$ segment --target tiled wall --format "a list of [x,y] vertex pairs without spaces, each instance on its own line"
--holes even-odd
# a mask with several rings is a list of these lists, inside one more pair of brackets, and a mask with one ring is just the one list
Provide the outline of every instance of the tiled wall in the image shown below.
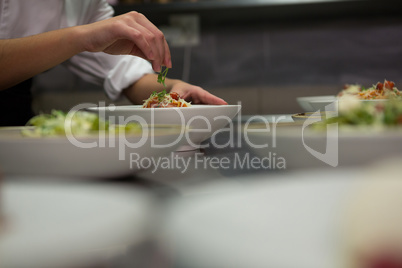
[[[168,72],[170,77],[182,78],[185,62],[191,62],[186,68],[188,81],[201,86],[231,103],[242,102],[244,114],[292,113],[301,111],[296,101],[297,96],[334,94],[346,83],[359,83],[368,86],[386,78],[395,81],[397,86],[402,84],[402,18],[379,18],[369,17],[362,19],[332,19],[267,22],[256,24],[215,26],[202,29],[201,43],[191,48],[171,48],[174,68]],[[70,98],[72,102],[80,100],[78,85],[88,92],[88,84],[77,82],[74,77],[72,97],[63,97],[65,105]],[[98,88],[98,96],[104,96]],[[59,86],[66,84],[58,82]],[[190,58],[185,59],[186,53]],[[97,90],[90,86],[91,90]]]
[[[198,84],[233,102],[242,100],[246,112],[257,113],[281,113],[294,112],[299,109],[295,100],[296,96],[334,94],[346,83],[359,83],[368,86],[386,78],[395,81],[397,85],[402,85],[402,19],[388,18],[369,18],[365,19],[344,19],[313,21],[298,21],[294,22],[243,26],[239,27],[217,27],[204,32],[200,45],[192,48],[190,82]],[[180,76],[180,68],[183,64],[184,48],[172,48],[175,68],[171,71]]]

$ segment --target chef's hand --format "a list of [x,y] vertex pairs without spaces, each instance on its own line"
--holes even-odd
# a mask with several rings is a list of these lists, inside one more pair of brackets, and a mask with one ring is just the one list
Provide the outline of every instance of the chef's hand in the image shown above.
[[81,26],[84,34],[84,50],[91,52],[103,52],[114,55],[127,54],[141,57],[152,62],[153,69],[157,72],[161,71],[161,66],[172,67],[170,51],[168,45],[162,32],[155,26],[143,15],[137,12],[133,11],[128,13],[105,20]]
[[198,86],[196,86],[183,82],[178,82],[173,85],[171,91],[169,92],[175,92],[179,94],[181,98],[185,99],[187,101],[191,101],[192,104],[199,104],[222,105],[227,105],[227,102],[220,98],[212,94]]

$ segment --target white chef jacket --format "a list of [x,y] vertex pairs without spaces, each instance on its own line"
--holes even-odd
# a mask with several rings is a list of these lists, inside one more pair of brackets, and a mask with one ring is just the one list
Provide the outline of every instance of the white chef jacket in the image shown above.
[[[28,36],[48,31],[62,28],[90,23],[112,17],[114,12],[112,7],[108,4],[106,0],[0,0],[0,39],[8,39]],[[138,57],[127,55],[116,56],[107,54],[102,52],[96,53],[84,52],[74,56],[62,64],[83,79],[87,81],[104,87],[107,94],[112,100],[117,99],[120,95],[122,90],[130,85],[147,73],[154,73],[151,64],[147,61]]]

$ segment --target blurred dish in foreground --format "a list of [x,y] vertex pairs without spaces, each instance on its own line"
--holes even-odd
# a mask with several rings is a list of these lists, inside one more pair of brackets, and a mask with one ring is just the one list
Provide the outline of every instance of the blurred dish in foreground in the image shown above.
[[153,199],[147,194],[134,188],[126,188],[92,184],[70,183],[46,183],[38,181],[29,181],[30,177],[9,177],[4,182],[2,192],[2,207],[6,221],[5,229],[0,233],[0,258],[2,267],[91,267],[98,265],[103,266],[103,262],[118,256],[130,246],[139,244],[147,239],[150,232],[149,228],[154,207]]
[[349,205],[343,218],[342,241],[344,242],[342,255],[344,262],[339,267],[352,268],[400,267],[402,267],[402,187],[401,172],[402,174],[401,158],[395,158],[393,159],[387,159],[369,169],[369,172],[364,181],[353,193],[349,201]]
[[319,170],[304,172],[291,172],[279,174],[265,174],[243,177],[237,181],[237,189],[232,181],[221,182],[214,185],[216,194],[212,193],[195,198],[175,201],[172,205],[162,226],[161,244],[171,253],[178,267],[192,267],[196,268],[213,267],[227,268],[270,267],[283,267],[294,268],[307,267],[336,268],[340,267],[353,268],[400,267],[402,262],[402,211],[400,205],[402,201],[401,159],[385,159],[383,163],[364,170],[358,169]]
[[177,259],[178,266],[198,268],[211,267],[229,268],[268,267],[286,267],[290,268],[309,267],[332,268],[339,267],[339,259],[340,247],[337,243],[338,235],[344,200],[355,183],[353,179],[356,175],[356,171],[316,172],[307,172],[262,175],[243,177],[242,182],[237,189],[233,187],[233,182],[223,182],[215,184],[215,190],[222,189],[218,194],[209,194],[189,200],[178,200],[172,205],[162,229],[161,244],[173,255],[173,260]]

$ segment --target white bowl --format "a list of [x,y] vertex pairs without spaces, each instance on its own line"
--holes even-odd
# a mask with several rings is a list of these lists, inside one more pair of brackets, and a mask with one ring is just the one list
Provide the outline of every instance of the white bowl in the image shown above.
[[337,100],[338,99],[333,99],[335,100],[314,100],[309,102],[310,106],[312,107],[313,111],[319,111],[317,110],[325,111],[325,107],[330,104]]
[[140,134],[118,135],[113,137],[93,135],[70,140],[66,137],[51,137],[39,138],[25,137],[21,135],[22,128],[0,128],[0,171],[7,175],[41,175],[96,178],[107,178],[127,175],[147,166],[148,165],[139,165],[139,159],[164,156],[175,150],[182,145],[184,133],[181,126],[156,126],[149,129],[144,129]]
[[209,138],[232,121],[232,120],[241,109],[241,105],[192,105],[191,107],[171,108],[143,108],[139,105],[133,105],[129,106],[119,106],[97,107],[91,107],[86,110],[98,113],[101,118],[123,124],[132,121],[140,122],[142,124],[166,124],[181,125],[189,128],[188,133],[185,138],[185,144],[177,150],[184,150],[198,148],[202,147],[200,143]]
[[307,112],[303,113],[295,114],[291,116],[294,122],[302,122],[308,119],[320,119],[323,117],[321,116],[326,116],[326,112],[321,112],[317,114],[314,113],[316,112]]
[[315,109],[314,109],[310,103],[312,101],[333,101],[337,98],[333,95],[325,95],[321,96],[314,96],[298,97],[297,100],[298,104],[302,107],[305,112],[313,112],[317,110]]

